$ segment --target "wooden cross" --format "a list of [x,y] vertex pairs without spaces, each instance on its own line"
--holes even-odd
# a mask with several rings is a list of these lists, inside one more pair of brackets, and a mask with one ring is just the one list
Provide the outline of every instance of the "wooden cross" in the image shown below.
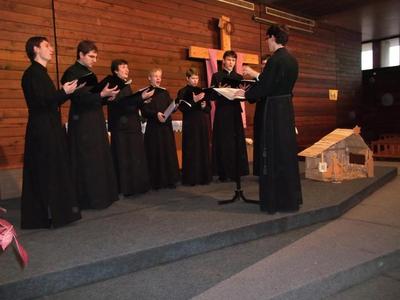
[[[217,60],[222,60],[224,52],[231,49],[231,41],[230,36],[231,28],[230,18],[222,15],[219,19],[219,23],[218,27],[220,28],[220,34],[221,48],[217,54]],[[208,48],[201,47],[195,46],[190,46],[189,51],[189,58],[205,59],[209,59]],[[243,53],[244,55],[243,63],[248,64],[259,64],[259,58],[257,54],[253,54]]]

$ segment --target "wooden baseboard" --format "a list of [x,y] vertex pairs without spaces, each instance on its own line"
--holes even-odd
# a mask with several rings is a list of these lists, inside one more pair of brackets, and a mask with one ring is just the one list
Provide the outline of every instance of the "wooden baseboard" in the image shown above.
[[17,168],[15,169],[4,169],[0,170],[0,201],[3,200],[12,198],[16,198],[20,197],[21,193],[22,183],[22,168]]

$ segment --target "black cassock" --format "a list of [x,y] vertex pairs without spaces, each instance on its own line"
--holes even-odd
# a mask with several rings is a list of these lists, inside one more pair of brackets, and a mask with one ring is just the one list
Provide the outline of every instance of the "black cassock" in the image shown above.
[[[23,183],[21,201],[21,227],[25,229],[55,227],[59,227],[81,218],[76,196],[76,191],[72,181],[70,165],[67,148],[65,132],[62,127],[59,110],[59,106],[70,97],[62,90],[57,91],[44,66],[34,61],[31,66],[24,72],[22,79],[22,86],[29,113],[28,121],[26,130],[23,174]],[[49,218],[53,219],[50,224]]]
[[263,116],[263,124],[260,159],[260,175],[259,179],[260,191],[260,206],[261,210],[271,213],[278,211],[293,211],[298,210],[302,200],[301,188],[297,154],[298,150],[296,141],[294,113],[292,99],[292,91],[298,76],[298,64],[296,59],[284,48],[280,48],[274,52],[259,77],[259,81],[245,94],[246,99],[260,99],[266,103]]
[[[247,154],[244,131],[241,113],[242,113],[240,102],[236,100],[232,101],[218,95],[214,99],[216,104],[216,108],[214,117],[212,143],[212,161],[214,174],[218,174],[220,178],[229,178],[236,180],[237,176],[249,175],[249,170]],[[229,78],[241,80],[242,76],[233,71],[229,73],[225,70],[214,73],[212,77],[211,85],[217,87],[224,79]]]
[[179,179],[179,170],[174,133],[173,133],[171,116],[169,117],[165,123],[159,122],[157,115],[158,111],[163,113],[170,104],[172,100],[168,92],[162,88],[155,88],[155,91],[151,101],[143,105],[142,110],[142,114],[147,120],[146,128],[144,137],[146,153],[147,154],[151,188],[158,189],[168,187],[174,187]]
[[[148,191],[150,187],[147,161],[141,124],[141,118],[139,114],[139,110],[143,103],[140,92],[133,95],[131,85],[127,85],[120,90],[116,100],[108,103],[108,129],[111,134],[111,149],[118,181],[120,194],[128,195],[132,195]],[[105,86],[106,82],[121,80],[115,75],[109,75],[100,82],[100,87]]]
[[257,176],[259,176],[260,172],[260,161],[259,154],[261,150],[262,131],[263,123],[263,116],[265,105],[265,101],[257,101],[255,107],[254,117],[253,132],[253,142],[254,140],[253,147],[253,174]]
[[[78,200],[81,208],[95,208],[97,209],[106,208],[118,199],[118,193],[117,182],[112,159],[102,106],[103,100],[98,93],[93,93],[89,91],[97,84],[97,79],[96,75],[92,74],[92,79],[87,82],[86,86],[75,92],[71,97],[71,104],[69,113],[68,128],[68,141],[71,157],[73,174],[78,190]],[[78,62],[77,62],[65,71],[61,80],[63,83],[83,76],[92,71]]]
[[182,184],[188,185],[203,184],[207,184],[212,180],[212,176],[210,156],[211,152],[210,145],[210,114],[211,106],[209,100],[205,99],[206,106],[202,109],[201,101],[197,102],[197,103],[193,101],[193,93],[198,94],[202,92],[201,88],[187,85],[187,86],[179,90],[177,96],[177,100],[183,99],[188,102],[191,106],[182,101],[178,108],[182,111],[183,115],[182,144]]

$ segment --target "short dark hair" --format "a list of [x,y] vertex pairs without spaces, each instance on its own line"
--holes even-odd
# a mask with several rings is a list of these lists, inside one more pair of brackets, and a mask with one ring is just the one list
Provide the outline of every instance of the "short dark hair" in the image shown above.
[[98,50],[98,49],[94,41],[88,40],[83,40],[78,44],[77,49],[77,59],[79,59],[80,58],[79,53],[81,52],[85,55],[91,51],[95,51],[97,54]]
[[111,72],[114,74],[115,71],[118,71],[118,67],[121,65],[128,65],[128,62],[126,60],[122,59],[116,59],[111,62]]
[[286,45],[288,41],[289,37],[289,30],[287,26],[285,25],[272,25],[267,29],[266,34],[266,35],[271,37],[274,36],[277,44]]
[[223,55],[223,59],[225,59],[227,57],[232,57],[236,59],[237,59],[237,55],[235,51],[231,50],[227,50],[229,51],[225,51]]
[[47,41],[48,42],[47,38],[42,36],[33,36],[27,40],[25,47],[26,53],[31,62],[35,61],[36,55],[34,51],[34,47],[40,47],[40,45],[43,41]]
[[186,72],[186,77],[189,78],[193,75],[195,75],[199,76],[199,72],[197,68],[193,67],[189,68]]

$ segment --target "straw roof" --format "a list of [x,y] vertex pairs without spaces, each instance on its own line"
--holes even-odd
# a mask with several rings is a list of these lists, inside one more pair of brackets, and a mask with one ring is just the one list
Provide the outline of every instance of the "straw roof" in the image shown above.
[[[315,157],[336,144],[345,139],[353,135],[357,136],[356,145],[364,147],[368,147],[359,135],[358,133],[359,131],[357,127],[353,129],[336,129],[330,133],[308,148],[304,150],[297,155],[301,156],[310,157]],[[353,147],[355,143],[351,143]]]

